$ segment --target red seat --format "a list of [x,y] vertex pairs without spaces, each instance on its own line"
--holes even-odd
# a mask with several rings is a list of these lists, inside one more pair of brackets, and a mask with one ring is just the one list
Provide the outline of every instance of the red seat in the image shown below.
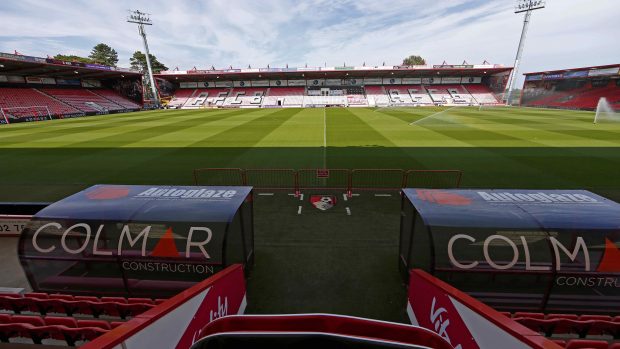
[[94,296],[74,296],[74,300],[81,300],[88,301],[99,302],[99,298]]
[[73,295],[63,294],[50,294],[49,297],[51,299],[59,299],[71,301],[74,300],[74,296]]
[[96,327],[101,328],[106,330],[110,330],[112,328],[110,323],[106,321],[100,320],[77,320],[77,323],[78,327]]
[[48,316],[44,318],[44,320],[46,325],[60,325],[68,327],[78,327],[78,325],[76,319],[71,317],[62,317]]
[[11,322],[14,323],[20,323],[29,324],[35,326],[45,326],[45,322],[42,318],[38,316],[18,315],[13,315],[11,318]]
[[580,321],[598,320],[607,321],[612,321],[612,317],[611,316],[601,315],[583,315],[579,316],[579,318]]
[[542,333],[547,337],[551,337],[554,332],[555,327],[557,322],[562,319],[546,319],[536,318],[520,317],[518,318],[514,318],[515,321],[528,328],[532,330],[537,332]]
[[0,324],[9,323],[11,322],[10,317],[11,319],[11,315],[9,314],[0,314]]
[[28,293],[24,294],[24,297],[29,298],[44,299],[48,299],[49,297],[50,296],[46,293],[37,293],[31,292],[33,293]]
[[128,303],[133,304],[139,303],[146,304],[153,304],[153,300],[149,298],[128,298],[127,301]]
[[75,328],[59,327],[61,330],[63,335],[69,346],[75,346],[77,341],[91,341],[101,335],[107,333],[108,330],[96,327],[81,327]]
[[501,312],[499,313],[509,318],[511,317],[511,313],[509,312]]
[[541,313],[525,312],[515,312],[513,316],[513,318],[526,318],[539,319],[543,319],[545,318],[545,314]]
[[605,341],[597,340],[575,339],[569,340],[566,346],[566,349],[608,349],[609,343]]
[[615,343],[611,343],[608,349],[620,349],[620,342],[613,342]]
[[155,299],[154,303],[157,305],[162,303],[166,301],[168,299]]
[[563,319],[578,320],[579,316],[575,314],[548,314],[546,317],[546,319]]
[[133,317],[139,315],[155,306],[152,304],[137,303],[133,304],[120,304],[116,303],[116,307],[118,314],[122,319],[126,319],[128,317]]
[[104,302],[109,302],[124,303],[128,303],[127,298],[121,297],[101,297],[101,301]]

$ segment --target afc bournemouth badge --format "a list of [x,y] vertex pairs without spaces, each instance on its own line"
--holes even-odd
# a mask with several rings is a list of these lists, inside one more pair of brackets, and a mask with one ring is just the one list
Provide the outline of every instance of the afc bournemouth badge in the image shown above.
[[330,195],[312,195],[310,198],[310,202],[311,202],[313,206],[320,210],[325,211],[335,206],[336,202],[336,196]]

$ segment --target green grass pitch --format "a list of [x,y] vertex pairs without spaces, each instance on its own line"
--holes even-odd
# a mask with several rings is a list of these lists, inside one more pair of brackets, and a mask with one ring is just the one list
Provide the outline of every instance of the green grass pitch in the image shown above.
[[386,168],[419,169],[460,169],[464,171],[463,187],[565,188],[614,189],[620,177],[620,124],[592,124],[593,113],[579,111],[494,108],[479,110],[475,107],[435,108],[266,109],[192,110],[153,111],[0,126],[0,163],[3,178],[0,184],[0,201],[53,200],[95,183],[170,184],[192,184],[192,169],[202,167],[277,168]]
[[[439,108],[415,108],[188,110],[156,111],[0,126],[0,201],[49,201],[58,199],[96,183],[153,184],[193,184],[192,169],[202,167],[280,168],[358,168],[459,169],[464,171],[462,186],[496,188],[586,188],[613,197],[620,177],[620,124],[592,124],[594,113],[536,109],[492,108],[480,111],[474,107]],[[327,312],[406,322],[405,306],[406,292],[397,268],[400,213],[400,197],[395,193],[378,195],[366,191],[347,199],[335,191],[338,202],[333,209],[323,212],[313,208],[308,199],[310,192],[301,200],[284,192],[255,195],[254,210],[256,261],[248,282],[248,313],[269,313]],[[316,190],[316,194],[333,194]],[[518,284],[520,279],[506,281]]]

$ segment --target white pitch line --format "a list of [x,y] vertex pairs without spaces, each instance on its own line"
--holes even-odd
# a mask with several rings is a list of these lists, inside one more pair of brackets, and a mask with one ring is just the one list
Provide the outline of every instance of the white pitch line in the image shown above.
[[302,192],[300,195],[300,201],[303,201],[304,197],[304,195]]
[[432,114],[410,123],[409,125],[413,125],[416,124],[421,121],[431,117],[437,115],[441,114],[455,108],[459,106],[454,106],[445,110],[438,112]]
[[348,201],[348,198],[346,193],[341,194],[343,195],[343,199],[344,201]]
[[326,108],[324,107],[324,120],[323,145],[323,167],[325,170],[326,166],[326,150],[327,144],[326,127],[327,129],[326,122]]
[[350,216],[351,215],[351,211],[349,207],[346,207],[347,216],[348,214]]
[[355,196],[356,197],[361,195],[358,193],[354,193],[352,194],[351,195],[351,196]]
[[262,196],[272,196],[275,194],[273,193],[260,193],[257,195]]
[[389,194],[374,194],[375,197],[390,197],[393,195]]
[[296,196],[296,194],[292,193],[288,193],[289,196]]
[[302,205],[298,206],[298,209],[297,214],[300,215],[301,215],[302,210],[302,206],[300,206]]

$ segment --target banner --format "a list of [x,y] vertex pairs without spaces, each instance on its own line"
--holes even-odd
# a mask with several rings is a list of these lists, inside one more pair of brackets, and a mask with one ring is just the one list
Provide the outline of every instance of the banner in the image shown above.
[[265,87],[270,86],[270,84],[269,80],[255,80],[251,81],[251,86],[256,87]]
[[[287,80],[263,80],[259,81],[253,81],[252,84],[254,86],[265,86],[278,87],[287,86]],[[264,84],[266,81],[267,85]],[[256,84],[259,83],[260,81],[260,84]]]
[[323,86],[324,84],[324,80],[322,79],[315,79],[313,80],[307,80],[307,86]]
[[[565,72],[564,74],[564,78],[570,78],[587,77],[589,72],[586,70],[582,70],[580,71],[575,71]],[[526,81],[530,81],[528,80],[526,79]]]
[[556,73],[552,74],[546,74],[542,77],[544,77],[544,80],[556,80],[563,79],[563,73]]
[[57,84],[60,85],[66,85],[77,86],[81,86],[81,81],[78,79],[56,79]]
[[446,84],[459,84],[461,80],[461,77],[442,77],[441,79],[441,83]]
[[20,76],[16,76],[10,75],[8,76],[7,77],[7,81],[11,83],[24,83],[25,81],[24,77]]
[[243,314],[247,303],[246,298],[246,286],[243,269],[240,265],[233,265],[152,309],[122,325],[122,331],[118,330],[106,334],[86,344],[81,348],[88,349],[104,349],[123,348],[130,349],[153,348],[166,348],[189,349],[196,340],[201,338],[201,329],[215,319],[228,315]]
[[[43,84],[56,84],[56,82],[55,78],[43,77],[42,76],[41,80]],[[100,81],[96,81],[100,84],[98,85],[101,86]]]
[[39,77],[26,77],[26,83],[31,84],[42,84],[41,78]]
[[325,81],[325,85],[328,86],[340,86],[342,84],[342,80],[340,79],[326,79]]
[[407,312],[412,324],[423,327],[437,333],[455,348],[466,349],[497,348],[500,342],[502,349],[526,349],[561,348],[539,334],[524,327],[464,293],[434,277],[420,270],[412,270],[410,276]]
[[383,78],[383,83],[384,85],[388,85],[401,84],[402,82],[401,78]]
[[198,83],[194,82],[182,82],[178,85],[180,85],[180,88],[196,88],[198,87]]
[[101,87],[101,82],[98,80],[82,80],[82,86],[85,87]]
[[402,78],[402,83],[405,84],[412,84],[417,85],[421,84],[422,80],[421,78]]
[[592,77],[597,76],[611,75],[615,75],[619,73],[619,68],[617,67],[612,67],[614,68],[596,69],[591,69],[588,74],[588,76]]
[[367,85],[381,85],[382,83],[382,78],[364,78],[364,84]]
[[288,86],[306,86],[306,80],[288,80]]
[[436,69],[459,69],[474,68],[474,66],[472,65],[433,65],[433,68]]
[[461,83],[481,83],[481,77],[462,77],[461,79]]
[[233,86],[236,87],[250,87],[251,85],[250,81],[233,81]]
[[525,80],[526,81],[537,81],[542,80],[543,76],[542,74],[536,74],[532,75],[526,75]]
[[216,81],[215,83],[215,87],[221,87],[228,88],[233,87],[233,85],[232,81]]

